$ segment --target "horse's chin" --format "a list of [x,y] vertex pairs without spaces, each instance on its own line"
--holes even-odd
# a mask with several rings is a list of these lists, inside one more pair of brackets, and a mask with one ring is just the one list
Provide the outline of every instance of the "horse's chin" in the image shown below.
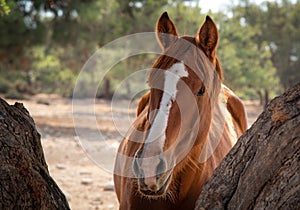
[[154,199],[156,199],[162,197],[166,194],[166,189],[163,185],[163,187],[158,190],[159,191],[144,190],[140,190],[140,193],[144,196]]
[[164,179],[163,183],[160,188],[159,190],[155,191],[150,190],[146,189],[143,189],[139,188],[139,192],[144,196],[150,199],[158,199],[166,196],[169,185],[170,185],[172,174],[168,174],[166,179]]

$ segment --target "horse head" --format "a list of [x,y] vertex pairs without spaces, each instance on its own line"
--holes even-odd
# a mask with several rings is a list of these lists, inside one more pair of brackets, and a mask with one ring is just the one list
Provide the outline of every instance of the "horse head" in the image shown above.
[[150,92],[147,96],[147,103],[141,103],[139,109],[140,114],[138,117],[145,119],[145,135],[140,139],[138,148],[134,155],[132,167],[137,179],[138,190],[142,194],[149,197],[160,197],[167,194],[168,189],[175,188],[177,183],[174,179],[180,171],[188,170],[193,161],[198,159],[209,132],[212,118],[212,110],[217,99],[221,88],[222,73],[219,62],[216,56],[216,50],[218,42],[218,33],[216,25],[208,15],[205,21],[195,36],[186,36],[178,37],[177,29],[165,11],[158,20],[156,28],[158,42],[162,49],[162,53],[155,62],[148,75],[148,81],[150,88]]

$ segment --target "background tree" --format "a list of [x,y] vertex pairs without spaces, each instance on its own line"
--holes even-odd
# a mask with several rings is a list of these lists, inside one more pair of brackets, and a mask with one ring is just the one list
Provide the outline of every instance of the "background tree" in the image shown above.
[[[65,96],[71,96],[77,76],[83,65],[95,51],[111,41],[122,36],[140,32],[154,32],[157,19],[163,11],[167,10],[177,26],[180,34],[195,34],[206,14],[202,14],[199,1],[167,0],[159,1],[151,0],[147,1],[141,0],[128,1],[112,0],[108,1],[100,0],[71,1],[55,0],[51,1],[19,0],[9,1],[1,0],[0,5],[0,92],[8,94],[12,92],[32,94],[37,92],[58,93]],[[246,0],[240,0],[237,5],[231,5],[228,10],[216,13],[210,13],[220,29],[220,40],[218,53],[225,72],[225,83],[236,91],[242,98],[265,98],[270,95],[272,97],[300,80],[298,68],[299,68],[300,3],[286,0],[265,3],[261,5],[256,5]],[[111,90],[103,92],[112,92],[127,75],[139,69],[150,67],[155,57],[154,55],[139,55],[119,63],[106,78],[110,85]],[[144,80],[143,83],[129,83],[123,95],[141,89],[141,85],[145,85]],[[83,79],[94,84],[98,82],[97,75],[86,74]],[[90,96],[88,85],[82,85],[82,97]],[[102,86],[100,85],[99,96],[103,95]]]
[[266,42],[268,48],[271,53],[271,60],[276,70],[276,72],[284,89],[288,88],[300,81],[299,61],[300,51],[299,27],[300,25],[300,2],[298,1],[294,2],[285,0],[272,2],[266,2],[260,6],[251,3],[247,0],[241,0],[241,4],[233,9],[236,17],[243,18],[245,24],[256,28],[257,32],[253,39],[259,46]]
[[9,13],[10,11],[10,9],[5,0],[0,0],[0,16],[2,16]]
[[216,22],[220,23],[220,38],[218,54],[223,67],[225,78],[225,83],[234,90],[242,97],[247,98],[255,98],[259,96],[262,105],[269,101],[269,92],[274,96],[280,91],[280,84],[277,78],[275,69],[271,61],[271,54],[266,41],[259,44],[254,41],[258,32],[257,28],[245,24],[244,19],[237,16],[229,17],[219,13]]

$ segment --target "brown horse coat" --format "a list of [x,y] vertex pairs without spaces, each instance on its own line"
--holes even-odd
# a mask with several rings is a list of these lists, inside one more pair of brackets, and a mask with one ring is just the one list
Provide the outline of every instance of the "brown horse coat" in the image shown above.
[[[151,210],[184,209],[194,209],[196,200],[200,193],[204,184],[209,178],[214,170],[235,143],[237,139],[247,128],[247,121],[245,109],[241,101],[230,89],[223,85],[214,84],[206,85],[197,78],[190,67],[185,66],[183,70],[179,68],[185,63],[175,65],[179,60],[161,56],[154,65],[154,68],[171,69],[176,66],[175,72],[181,72],[179,79],[185,82],[192,93],[196,93],[195,104],[200,108],[196,113],[183,94],[182,98],[188,102],[180,104],[176,102],[175,98],[165,99],[164,91],[158,91],[153,88],[141,98],[137,110],[137,118],[118,148],[118,156],[116,160],[114,180],[116,193],[122,210],[131,209]],[[208,68],[212,63],[213,69],[219,80],[222,81],[222,71],[216,55],[216,50],[218,34],[215,24],[208,16],[196,37],[181,37],[195,45],[211,63],[203,66]],[[165,12],[160,18],[157,24],[157,31],[177,36],[177,31],[174,25]],[[152,134],[154,128],[161,128],[156,122],[165,122],[163,138],[155,142],[146,143]],[[182,149],[188,144],[188,140],[193,134],[196,139],[187,153],[174,166],[174,156],[181,155]],[[176,41],[171,38],[158,38],[159,42],[166,53]],[[149,74],[149,86],[158,78],[154,71]],[[196,133],[191,127],[194,122],[199,122],[199,129]],[[166,123],[160,112],[164,107],[167,114]],[[146,164],[147,154],[153,155],[152,162]],[[197,115],[201,119],[188,122],[185,118],[190,119]],[[165,155],[168,150],[172,150],[171,160]],[[167,101],[167,108],[172,101],[172,106],[167,109],[163,105],[163,100]],[[152,175],[153,170],[162,169],[160,173]],[[181,110],[186,110],[184,116],[178,116]],[[162,147],[157,146],[158,142],[163,142]],[[176,99],[180,91],[176,90]],[[169,76],[165,73],[164,81]],[[173,140],[179,138],[179,143]],[[181,85],[174,85],[177,89]],[[176,145],[173,150],[172,144]]]

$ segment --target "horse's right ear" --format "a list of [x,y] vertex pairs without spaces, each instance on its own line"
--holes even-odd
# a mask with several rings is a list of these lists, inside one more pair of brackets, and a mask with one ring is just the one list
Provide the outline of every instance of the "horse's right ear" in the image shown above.
[[170,19],[167,12],[164,12],[158,20],[156,27],[157,39],[162,49],[165,49],[170,46],[171,43],[175,41],[175,40],[178,35],[176,28],[172,21]]

